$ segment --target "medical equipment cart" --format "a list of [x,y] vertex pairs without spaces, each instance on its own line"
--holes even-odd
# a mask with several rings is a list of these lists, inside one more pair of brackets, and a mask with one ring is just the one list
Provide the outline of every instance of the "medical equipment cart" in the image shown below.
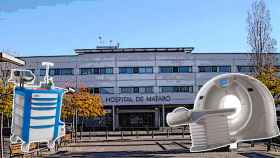
[[46,89],[48,88],[30,88],[16,87],[14,93],[14,104],[13,111],[12,130],[11,128],[12,135],[10,139],[12,143],[17,142],[19,138],[22,142],[22,151],[27,152],[29,151],[29,144],[32,142],[47,142],[49,148],[54,148],[55,144],[55,140],[62,136],[64,136],[65,132],[65,127],[64,123],[60,121],[61,109],[62,100],[64,89],[57,88]]

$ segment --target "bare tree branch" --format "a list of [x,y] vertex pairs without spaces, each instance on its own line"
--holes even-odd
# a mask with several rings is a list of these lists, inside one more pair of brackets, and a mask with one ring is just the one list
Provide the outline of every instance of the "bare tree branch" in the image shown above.
[[264,68],[269,68],[273,66],[275,62],[276,58],[272,53],[274,53],[275,52],[276,40],[271,37],[272,27],[271,29],[270,18],[270,13],[265,4],[264,0],[257,0],[252,3],[252,5],[248,13],[247,19],[248,29],[247,42],[249,46],[251,51],[250,56],[251,64],[255,66],[255,73],[258,74],[263,71]]

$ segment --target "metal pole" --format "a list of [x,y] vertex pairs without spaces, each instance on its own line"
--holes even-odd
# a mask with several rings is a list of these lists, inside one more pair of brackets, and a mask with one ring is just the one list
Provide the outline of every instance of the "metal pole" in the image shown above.
[[4,152],[3,154],[4,147],[3,136],[3,112],[1,112],[1,158],[5,157],[4,156]]
[[115,131],[115,105],[113,105],[112,107],[112,111],[113,123],[112,121],[113,125],[113,131]]
[[80,125],[80,141],[82,138],[82,129]]
[[77,128],[77,120],[78,122],[77,114],[77,110],[75,108],[75,143],[77,140],[76,141],[77,137],[77,131],[78,133]]
[[[76,138],[77,140],[77,109],[75,109],[75,127],[74,125],[75,131],[75,144],[77,142]],[[75,80],[76,78],[75,85],[76,90],[78,90],[78,74],[77,73],[73,74],[75,75]],[[76,62],[75,66],[76,70],[78,68],[78,64]]]
[[[72,121],[71,134],[71,140],[74,136],[75,130],[75,111],[72,117]],[[72,139],[72,141],[73,141],[73,140]]]
[[90,129],[89,134],[89,139],[92,139],[92,130],[94,129]]
[[162,106],[162,127],[165,127],[165,108],[163,103]]
[[169,129],[167,129],[167,139],[169,136]]
[[106,129],[106,140],[108,140],[108,135],[109,137],[108,133],[108,129]]

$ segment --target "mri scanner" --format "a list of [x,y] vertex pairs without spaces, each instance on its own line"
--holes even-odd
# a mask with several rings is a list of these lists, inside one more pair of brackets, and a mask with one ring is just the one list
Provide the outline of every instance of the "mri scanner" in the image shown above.
[[229,145],[234,148],[237,147],[237,143],[243,141],[266,139],[274,137],[279,135],[279,130],[277,124],[276,110],[273,97],[267,87],[255,78],[247,75],[236,73],[230,73],[217,76],[208,81],[200,90],[196,96],[193,109],[189,110],[184,107],[180,107],[173,110],[173,112],[167,114],[166,120],[168,125],[172,127],[180,126],[189,124],[192,142],[191,152],[197,152],[206,151]]

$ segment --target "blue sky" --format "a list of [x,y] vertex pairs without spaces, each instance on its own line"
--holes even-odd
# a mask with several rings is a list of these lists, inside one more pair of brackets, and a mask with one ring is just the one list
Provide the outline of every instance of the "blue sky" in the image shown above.
[[[104,40],[108,40],[118,41],[121,47],[163,47],[190,46],[195,47],[195,52],[245,52],[249,50],[246,41],[246,23],[247,11],[250,5],[253,0],[144,0],[58,0],[54,1],[46,0],[0,0],[0,50],[15,52],[16,55],[26,56],[35,55],[51,55],[74,54],[73,49],[82,48],[95,48],[98,42],[98,36],[102,36]],[[265,0],[271,12],[272,26],[273,30],[272,35],[278,42],[278,49],[280,46],[280,0]]]

